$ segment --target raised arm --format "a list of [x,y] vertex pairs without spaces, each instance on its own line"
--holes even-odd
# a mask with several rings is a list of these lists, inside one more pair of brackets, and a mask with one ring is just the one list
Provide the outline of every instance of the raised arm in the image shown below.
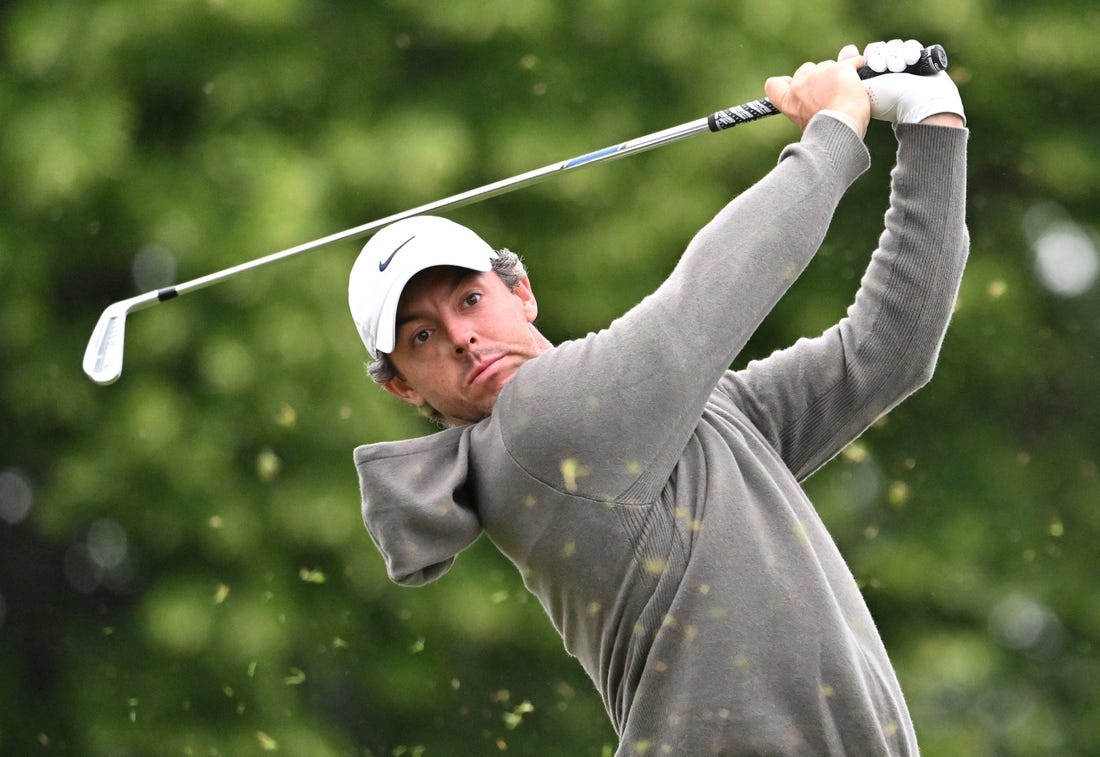
[[[805,478],[862,432],[870,424],[930,379],[956,298],[968,248],[965,212],[967,131],[960,98],[950,79],[908,81],[902,76],[874,80],[884,91],[872,92],[873,115],[884,120],[894,120],[899,143],[896,166],[891,177],[891,201],[884,229],[852,306],[843,320],[816,339],[805,339],[724,379],[722,387],[753,419],[798,478]],[[917,97],[905,88],[910,84],[922,88]]]
[[[816,253],[841,195],[870,162],[857,130],[849,126],[858,114],[838,117],[818,116],[809,123],[801,141],[784,149],[776,169],[728,205],[695,236],[669,278],[652,294],[603,332],[561,346],[529,363],[499,397],[502,418],[517,419],[501,429],[511,453],[530,473],[547,482],[561,481],[561,461],[574,460],[587,474],[577,482],[590,497],[645,500],[664,482],[701,416],[708,397],[744,344]],[[852,101],[868,99],[851,61],[802,68],[791,81],[799,84],[784,108],[798,102],[808,111],[848,112]]]

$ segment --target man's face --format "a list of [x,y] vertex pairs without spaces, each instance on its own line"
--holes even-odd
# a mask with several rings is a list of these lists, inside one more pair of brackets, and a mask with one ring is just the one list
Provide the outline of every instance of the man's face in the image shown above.
[[476,422],[490,414],[500,391],[522,364],[551,346],[533,326],[538,307],[526,277],[512,292],[495,272],[481,273],[453,267],[432,267],[416,275],[404,289],[398,306],[395,346],[389,357],[399,375],[384,386],[393,394],[415,405],[431,405],[453,426]]

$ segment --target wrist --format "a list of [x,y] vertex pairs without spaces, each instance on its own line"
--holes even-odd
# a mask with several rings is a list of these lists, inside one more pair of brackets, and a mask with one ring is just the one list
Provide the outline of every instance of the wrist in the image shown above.
[[944,112],[931,115],[921,120],[920,124],[941,126],[957,128],[965,128],[965,120],[957,114],[949,112]]
[[856,117],[847,112],[836,109],[829,108],[820,110],[818,114],[829,116],[845,124],[850,128],[862,139],[866,132],[867,124],[865,121],[861,123]]

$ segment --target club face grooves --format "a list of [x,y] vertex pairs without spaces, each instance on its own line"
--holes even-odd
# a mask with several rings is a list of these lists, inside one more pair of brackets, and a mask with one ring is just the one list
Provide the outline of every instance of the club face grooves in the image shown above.
[[86,349],[83,362],[84,372],[95,382],[102,385],[111,384],[120,377],[122,370],[126,309],[112,306],[102,314]]

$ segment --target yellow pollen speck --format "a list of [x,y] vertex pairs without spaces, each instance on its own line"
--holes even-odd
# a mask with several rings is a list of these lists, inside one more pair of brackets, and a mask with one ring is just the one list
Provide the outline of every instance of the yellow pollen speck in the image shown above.
[[899,729],[898,724],[894,722],[890,722],[885,727],[884,731],[887,736],[892,736],[897,733]]
[[748,659],[746,656],[738,654],[732,658],[732,662],[733,666],[739,669],[747,669],[750,664]]
[[297,419],[297,414],[295,408],[288,403],[282,402],[276,417],[276,423],[285,428],[292,428],[296,425]]
[[588,475],[589,471],[580,462],[573,458],[566,458],[561,461],[560,469],[565,489],[569,492],[576,492],[578,488],[577,482],[579,478]]
[[693,532],[700,532],[703,526],[702,520],[696,519],[691,522],[691,528]]
[[888,500],[891,506],[897,509],[903,508],[910,498],[911,494],[911,488],[905,481],[895,481],[890,484],[888,492]]
[[644,636],[646,632],[645,627],[641,623],[637,623],[634,627],[633,631],[635,635],[640,636]]
[[643,469],[640,463],[636,461],[630,461],[626,467],[627,472],[632,475],[637,475],[641,473]]
[[653,669],[658,672],[662,672],[668,669],[668,665],[662,661],[658,660],[653,663]]
[[853,442],[846,447],[842,453],[842,457],[847,461],[853,463],[861,463],[867,461],[871,456],[869,450],[861,442]]
[[1055,517],[1050,525],[1049,530],[1050,535],[1054,537],[1060,537],[1064,535],[1064,525],[1060,518]]
[[634,743],[633,746],[635,754],[640,755],[644,755],[648,753],[652,746],[651,742],[647,740],[639,740]]
[[665,571],[667,564],[663,558],[657,557],[649,557],[644,561],[643,566],[646,571],[647,572],[654,575],[660,575]]
[[523,503],[527,508],[533,508],[537,504],[537,500],[534,495],[527,495],[524,499]]
[[704,595],[709,594],[711,588],[709,584],[705,584],[700,585],[699,590],[698,588],[699,593]]
[[820,687],[820,691],[821,695],[825,698],[830,698],[835,696],[835,689],[831,686],[827,684],[822,684]]
[[809,542],[808,532],[807,532],[803,523],[797,522],[794,529],[796,537],[801,543],[806,544]]
[[601,604],[595,601],[591,601],[588,605],[586,609],[588,615],[593,616],[598,615],[601,609]]
[[322,584],[327,581],[327,577],[323,571],[316,569],[309,569],[304,567],[299,570],[299,579],[307,583]]
[[575,554],[576,550],[576,546],[575,541],[571,540],[565,543],[562,550],[562,556],[566,558],[570,558]]
[[674,518],[679,519],[687,518],[690,513],[688,509],[684,507],[680,506],[675,508],[674,513]]
[[697,634],[697,629],[692,625],[688,625],[684,627],[684,642],[685,646],[690,645],[693,641]]
[[992,299],[997,299],[1006,294],[1008,287],[1005,281],[997,279],[990,282],[987,286],[987,294]]
[[665,615],[662,623],[663,627],[674,627],[679,624],[675,617],[670,613]]
[[223,583],[219,583],[216,589],[214,600],[214,603],[218,605],[222,604],[227,598],[230,592],[230,587]]
[[728,614],[728,608],[719,606],[714,606],[710,608],[709,614],[711,618],[718,619],[724,617]]

